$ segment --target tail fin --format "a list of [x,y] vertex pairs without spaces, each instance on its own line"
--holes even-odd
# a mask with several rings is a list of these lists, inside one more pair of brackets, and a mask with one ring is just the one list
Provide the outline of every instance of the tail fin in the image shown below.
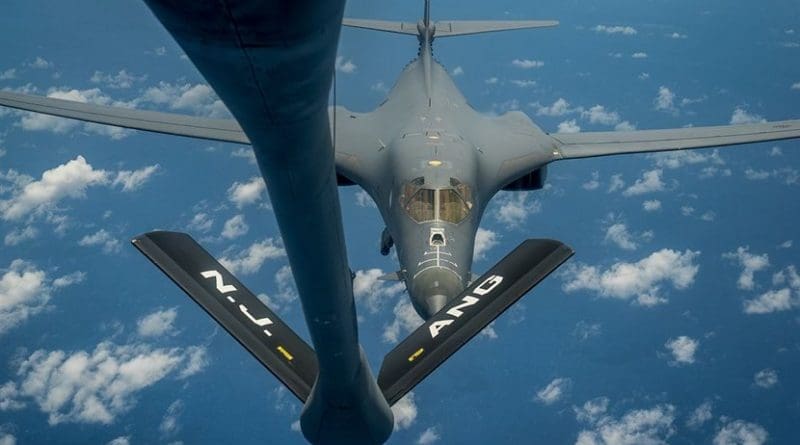
[[560,242],[552,240],[526,240],[513,251],[432,317],[395,348],[385,357],[378,378],[378,384],[390,405],[396,402],[490,323],[563,263],[574,253],[572,249]]
[[175,232],[155,231],[136,237],[131,242],[180,287],[304,403],[308,398],[318,373],[318,364],[314,350],[298,336],[248,289],[187,234]]
[[[502,31],[553,27],[558,25],[559,21],[439,21],[435,23],[435,31],[434,36],[439,38],[444,37],[459,36]],[[400,22],[376,20],[354,19],[343,19],[343,26],[402,34],[413,35],[419,35],[417,24],[409,22]]]

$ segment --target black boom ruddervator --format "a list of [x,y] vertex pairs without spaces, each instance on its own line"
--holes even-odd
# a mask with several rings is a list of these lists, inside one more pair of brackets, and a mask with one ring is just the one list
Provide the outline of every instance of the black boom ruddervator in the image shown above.
[[[305,404],[318,375],[316,355],[311,347],[189,235],[180,232],[154,231],[134,238],[132,243],[212,317]],[[544,239],[530,239],[525,241],[469,286],[385,356],[377,379],[380,389],[389,405],[393,405],[477,334],[574,254],[572,249],[559,241]]]

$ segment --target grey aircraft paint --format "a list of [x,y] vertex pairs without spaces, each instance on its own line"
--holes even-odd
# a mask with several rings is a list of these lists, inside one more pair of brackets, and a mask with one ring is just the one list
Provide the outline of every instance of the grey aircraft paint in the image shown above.
[[[621,154],[722,146],[800,137],[800,120],[717,127],[547,135],[523,113],[515,111],[494,118],[473,111],[441,65],[431,57],[435,38],[557,25],[551,21],[431,21],[429,0],[420,23],[344,19],[346,26],[418,36],[419,56],[405,67],[385,102],[372,113],[354,113],[342,107],[328,109],[328,98],[345,0],[199,0],[189,3],[172,0],[144,0],[235,116],[235,122],[100,106],[0,91],[0,105],[128,128],[252,145],[268,188],[308,324],[319,370],[310,365],[293,375],[291,354],[275,354],[274,339],[260,343],[251,324],[257,303],[253,298],[245,303],[253,314],[217,299],[234,296],[213,293],[215,288],[191,264],[218,267],[212,258],[197,259],[199,248],[179,235],[149,234],[136,238],[139,247],[259,359],[306,402],[300,419],[304,436],[313,443],[382,444],[392,432],[392,416],[387,400],[394,402],[482,328],[570,256],[572,250],[552,240],[529,241],[473,284],[471,267],[475,235],[488,201],[500,190],[535,190],[543,186],[547,164],[558,160]],[[359,184],[373,197],[388,228],[382,237],[382,252],[395,245],[401,267],[397,277],[405,282],[415,309],[428,321],[386,357],[377,383],[359,346],[351,273],[348,266],[337,189],[347,183]],[[478,289],[510,270],[520,281],[506,282],[493,301],[476,303]],[[315,361],[294,335],[290,339],[308,364]],[[241,286],[225,270],[210,275]],[[454,326],[439,337],[432,334],[444,326]],[[262,316],[273,317],[266,307],[257,309]],[[466,313],[465,306],[474,305],[475,313]]]

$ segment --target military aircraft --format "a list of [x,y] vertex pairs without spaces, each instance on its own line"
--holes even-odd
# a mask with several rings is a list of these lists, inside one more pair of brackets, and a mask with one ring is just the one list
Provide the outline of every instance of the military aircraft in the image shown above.
[[[506,30],[552,27],[556,21],[431,21],[429,0],[419,23],[343,19],[344,0],[198,0],[190,3],[171,0],[144,0],[158,19],[164,25],[231,111],[236,120],[215,120],[148,111],[114,108],[0,91],[0,104],[30,111],[134,129],[251,145],[265,180],[297,286],[314,348],[310,347],[238,280],[188,235],[174,232],[151,232],[134,238],[132,243],[186,292],[281,381],[305,404],[301,417],[302,432],[311,443],[383,444],[393,431],[391,406],[464,344],[571,256],[572,249],[555,240],[527,240],[479,278],[473,276],[471,263],[476,231],[489,201],[499,190],[536,190],[543,187],[549,162],[598,156],[722,146],[800,137],[800,120],[717,127],[547,135],[524,114],[516,110],[495,118],[474,111],[432,54],[434,39]],[[384,256],[395,246],[401,268],[386,278],[404,281],[414,307],[426,322],[386,356],[376,380],[359,345],[350,269],[347,261],[337,187],[358,184],[374,199],[387,226],[380,239]],[[372,113],[354,113],[342,107],[327,106],[341,25],[413,36],[419,41],[418,56],[405,67],[386,100]]]

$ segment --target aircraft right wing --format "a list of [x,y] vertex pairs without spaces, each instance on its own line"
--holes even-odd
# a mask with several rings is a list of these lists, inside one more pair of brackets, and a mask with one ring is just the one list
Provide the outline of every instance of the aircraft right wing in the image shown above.
[[572,159],[612,155],[714,147],[800,138],[800,120],[781,121],[750,124],[658,130],[599,132],[593,132],[566,134],[549,134],[556,144],[554,159]]

